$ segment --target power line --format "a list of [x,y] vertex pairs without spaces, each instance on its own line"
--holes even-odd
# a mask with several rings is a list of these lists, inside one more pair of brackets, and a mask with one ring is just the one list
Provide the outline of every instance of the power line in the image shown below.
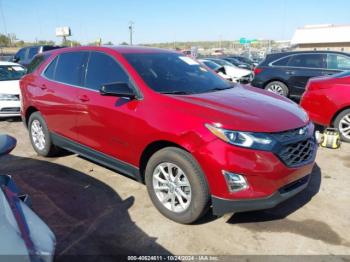
[[7,35],[7,28],[6,21],[3,10],[2,0],[0,0],[0,11],[2,19],[2,23],[3,21],[5,35]]

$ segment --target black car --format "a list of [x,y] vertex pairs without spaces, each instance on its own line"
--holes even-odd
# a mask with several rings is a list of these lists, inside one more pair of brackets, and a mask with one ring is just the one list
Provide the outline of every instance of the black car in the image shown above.
[[221,57],[219,58],[227,61],[238,67],[249,70],[253,70],[253,66],[244,62],[240,61],[235,58],[231,57]]
[[255,87],[262,88],[279,94],[285,96],[299,98],[305,90],[306,84],[311,77],[326,76],[340,72],[350,70],[350,54],[341,52],[323,51],[304,51],[300,52],[294,52],[278,53],[267,55],[266,59],[255,69],[255,76],[251,84]]
[[251,67],[255,67],[257,65],[256,62],[255,62],[251,59],[247,57],[243,56],[239,56],[237,55],[235,56],[231,56],[228,58],[233,58],[243,63],[250,65]]
[[15,54],[12,60],[12,62],[18,63],[26,67],[30,64],[35,55],[36,55],[43,52],[48,51],[55,49],[61,48],[61,46],[41,45],[37,45],[39,46],[30,46],[22,48]]

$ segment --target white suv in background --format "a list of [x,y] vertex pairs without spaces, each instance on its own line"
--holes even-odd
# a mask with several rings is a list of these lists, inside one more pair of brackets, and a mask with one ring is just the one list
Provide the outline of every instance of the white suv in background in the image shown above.
[[16,63],[0,61],[0,118],[7,117],[11,117],[20,116],[20,98],[19,79],[26,73],[26,69],[22,66]]

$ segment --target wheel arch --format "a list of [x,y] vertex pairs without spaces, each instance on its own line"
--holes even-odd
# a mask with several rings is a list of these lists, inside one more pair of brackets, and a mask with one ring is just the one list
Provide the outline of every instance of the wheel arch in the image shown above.
[[159,141],[154,141],[146,146],[146,147],[143,151],[139,160],[139,170],[142,182],[144,182],[145,172],[146,166],[149,160],[153,154],[162,149],[168,147],[176,147],[181,149],[189,153],[191,153],[189,150],[182,146],[174,142],[166,140],[157,140]]
[[32,106],[29,106],[26,111],[25,114],[25,123],[28,128],[28,122],[31,115],[32,114],[35,112],[39,111],[36,107]]
[[274,79],[270,79],[263,84],[264,89],[265,89],[267,85],[273,82],[277,81],[282,83],[286,85],[290,92],[290,89],[287,83],[288,82],[280,78],[272,78]]
[[347,106],[346,106],[340,109],[335,113],[330,122],[330,125],[334,127],[334,123],[336,119],[343,111],[348,110],[350,109],[350,105],[349,105]]

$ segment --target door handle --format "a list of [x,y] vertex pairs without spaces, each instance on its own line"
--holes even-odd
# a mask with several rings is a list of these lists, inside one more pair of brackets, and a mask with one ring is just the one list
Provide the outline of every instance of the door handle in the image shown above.
[[81,95],[80,97],[79,95],[79,100],[83,102],[86,102],[90,100],[88,96],[86,95]]
[[295,75],[295,71],[286,71],[286,74],[291,75]]
[[44,84],[43,83],[40,87],[41,90],[46,90],[47,88],[48,87]]

